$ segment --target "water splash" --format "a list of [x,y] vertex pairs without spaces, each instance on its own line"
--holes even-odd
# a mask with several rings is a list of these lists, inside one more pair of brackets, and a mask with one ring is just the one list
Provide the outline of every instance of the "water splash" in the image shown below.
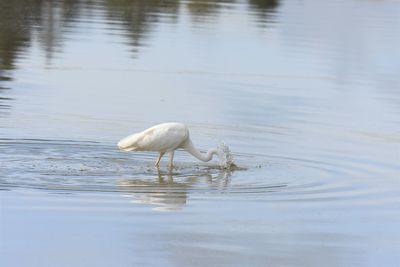
[[221,152],[220,162],[220,166],[222,169],[226,169],[229,170],[234,167],[236,167],[235,163],[234,162],[233,156],[229,148],[225,143],[221,143],[218,147],[218,148],[222,153]]

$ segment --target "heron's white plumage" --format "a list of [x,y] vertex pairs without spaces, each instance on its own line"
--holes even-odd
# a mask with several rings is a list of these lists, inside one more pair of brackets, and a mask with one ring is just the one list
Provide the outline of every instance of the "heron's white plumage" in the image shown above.
[[209,161],[215,153],[221,157],[221,152],[216,149],[210,149],[206,155],[198,151],[193,145],[189,137],[189,131],[186,125],[182,123],[171,122],[169,123],[164,123],[156,125],[138,133],[127,136],[118,142],[118,146],[121,150],[128,151],[156,151],[160,153],[156,165],[158,166],[160,160],[164,153],[170,153],[170,165],[172,165],[174,151],[180,148],[184,149],[197,158],[203,161]]
[[156,125],[143,131],[139,133],[133,134],[121,140],[118,144],[121,150],[130,151],[149,151],[168,152],[174,150],[178,148],[187,140],[189,136],[189,132],[187,128],[184,124],[180,123],[164,123],[162,124]]

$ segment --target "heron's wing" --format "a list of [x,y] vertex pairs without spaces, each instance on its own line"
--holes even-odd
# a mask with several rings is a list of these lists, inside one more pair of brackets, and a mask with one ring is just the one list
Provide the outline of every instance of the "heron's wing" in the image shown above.
[[180,146],[188,137],[188,132],[186,129],[167,127],[155,127],[147,130],[141,133],[140,139],[137,143],[141,150],[156,151],[166,151],[173,150]]

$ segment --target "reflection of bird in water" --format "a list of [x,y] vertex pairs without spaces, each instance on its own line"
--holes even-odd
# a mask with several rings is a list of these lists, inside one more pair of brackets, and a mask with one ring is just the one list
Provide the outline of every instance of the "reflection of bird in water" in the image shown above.
[[206,153],[202,153],[195,148],[189,137],[189,131],[186,125],[179,123],[170,122],[172,123],[164,123],[156,125],[139,133],[133,134],[124,138],[118,142],[118,147],[123,150],[128,151],[155,151],[160,153],[155,165],[158,166],[162,157],[165,153],[169,153],[170,157],[169,165],[172,166],[173,162],[174,151],[180,148],[185,150],[198,159],[205,162],[209,162],[216,153],[222,160],[223,155],[222,151],[216,148],[211,149]]
[[[189,191],[204,190],[217,190],[218,192],[227,188],[229,183],[230,172],[220,171],[217,176],[207,172],[192,174],[182,177],[176,177],[175,181],[172,173],[170,172],[162,174],[158,171],[158,180],[142,179],[125,179],[119,181],[119,186],[124,187],[127,193],[125,196],[134,197],[134,203],[150,204],[157,206],[154,210],[161,211],[172,211],[181,209],[187,202]],[[165,180],[164,176],[168,176]]]

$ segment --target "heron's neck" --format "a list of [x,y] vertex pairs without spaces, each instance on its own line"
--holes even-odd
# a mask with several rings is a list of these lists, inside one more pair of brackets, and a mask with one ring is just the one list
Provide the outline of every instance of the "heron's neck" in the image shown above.
[[221,153],[218,149],[214,148],[210,149],[207,153],[203,153],[196,149],[190,140],[188,140],[188,141],[184,146],[183,148],[192,155],[198,159],[202,161],[207,162],[211,160],[214,154],[218,155],[221,159]]

